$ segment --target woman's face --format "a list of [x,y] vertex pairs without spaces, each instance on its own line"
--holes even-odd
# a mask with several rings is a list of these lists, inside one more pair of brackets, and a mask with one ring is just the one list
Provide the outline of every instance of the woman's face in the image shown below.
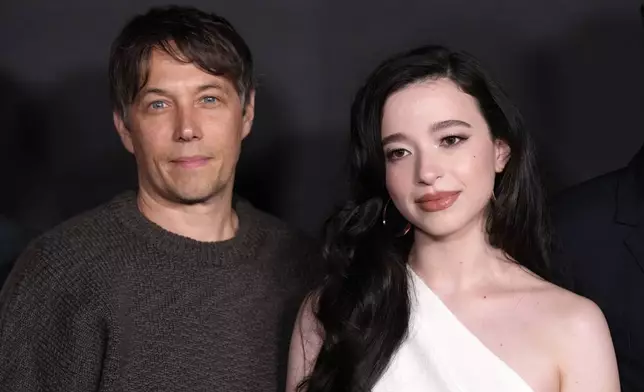
[[455,83],[447,79],[438,79],[410,85],[391,95],[384,105],[381,135],[386,162],[386,185],[393,203],[403,216],[418,229],[434,237],[445,237],[478,223],[484,218],[485,210],[493,194],[495,175],[503,170],[509,157],[510,150],[506,143],[500,140],[493,140],[487,124],[480,111],[476,99],[460,90]]

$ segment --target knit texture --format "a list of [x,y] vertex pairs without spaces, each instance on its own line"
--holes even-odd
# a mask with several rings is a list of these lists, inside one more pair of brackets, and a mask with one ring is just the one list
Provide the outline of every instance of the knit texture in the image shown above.
[[168,232],[145,218],[138,210],[134,192],[126,192],[106,204],[62,224],[33,241],[20,258],[0,294],[0,391],[223,391],[230,392],[283,390],[290,335],[299,303],[320,277],[320,253],[316,243],[304,236],[288,229],[285,224],[240,200],[233,204],[240,221],[237,235],[230,240],[213,243],[200,242]]

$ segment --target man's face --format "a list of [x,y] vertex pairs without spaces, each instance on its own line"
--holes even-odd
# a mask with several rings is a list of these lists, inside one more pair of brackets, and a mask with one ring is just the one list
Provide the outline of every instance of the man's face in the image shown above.
[[149,73],[147,81],[128,110],[126,119],[114,114],[115,124],[124,145],[136,158],[140,188],[151,196],[175,203],[186,204],[204,203],[225,192],[232,192],[235,169],[239,156],[242,140],[250,133],[254,112],[254,93],[250,97],[244,108],[234,85],[226,78],[208,74],[193,64],[179,61],[164,51],[154,49],[149,58]]

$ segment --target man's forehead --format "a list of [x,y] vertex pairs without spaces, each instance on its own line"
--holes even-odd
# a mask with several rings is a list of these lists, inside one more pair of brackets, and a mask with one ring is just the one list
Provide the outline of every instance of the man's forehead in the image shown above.
[[206,86],[227,91],[235,89],[234,85],[228,78],[223,75],[216,75],[205,70],[197,64],[159,49],[154,49],[151,53],[142,74],[142,89],[149,86],[163,84],[169,85],[176,84],[190,85],[201,88]]

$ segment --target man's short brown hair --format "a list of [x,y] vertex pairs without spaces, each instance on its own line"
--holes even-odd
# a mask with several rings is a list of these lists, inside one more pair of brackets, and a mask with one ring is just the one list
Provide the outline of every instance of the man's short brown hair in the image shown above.
[[253,61],[250,49],[243,39],[226,19],[213,13],[208,13],[192,7],[169,6],[152,8],[147,13],[136,16],[128,22],[112,45],[109,63],[110,96],[113,109],[124,119],[127,114],[127,109],[136,99],[139,92],[146,83],[149,72],[148,65],[150,55],[153,49],[163,50],[179,61],[194,64],[208,73],[225,77],[233,83],[243,103],[249,102],[250,93],[254,90]]

